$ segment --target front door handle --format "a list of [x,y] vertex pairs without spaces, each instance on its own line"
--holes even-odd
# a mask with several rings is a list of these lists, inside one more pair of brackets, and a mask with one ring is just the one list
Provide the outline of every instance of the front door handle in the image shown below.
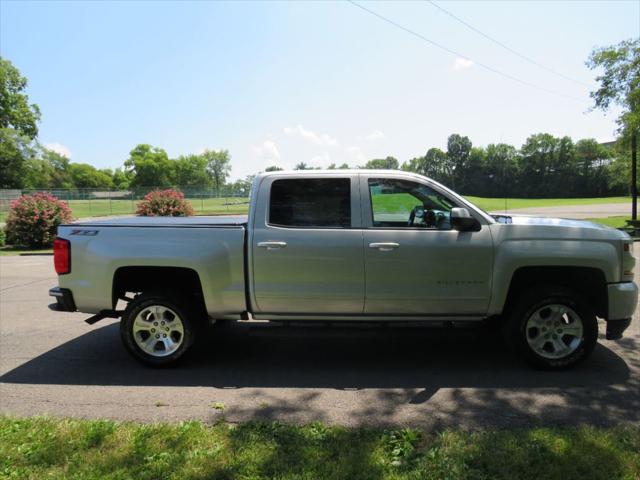
[[400,247],[400,243],[390,242],[380,242],[376,243],[370,243],[369,246],[370,248],[377,249],[384,252],[394,250]]
[[260,248],[265,248],[268,250],[274,250],[283,248],[287,246],[287,243],[282,241],[266,241],[264,242],[258,242],[257,245]]

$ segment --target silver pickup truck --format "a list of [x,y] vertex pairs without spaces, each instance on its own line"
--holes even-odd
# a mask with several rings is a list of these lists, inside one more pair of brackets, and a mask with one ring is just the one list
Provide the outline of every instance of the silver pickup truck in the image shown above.
[[89,324],[106,317],[121,318],[121,336],[125,347],[136,359],[153,366],[169,365],[181,358],[197,338],[199,327],[215,320],[258,319],[276,321],[362,321],[486,322],[500,326],[511,349],[534,366],[550,369],[568,368],[589,356],[598,339],[598,317],[606,321],[606,339],[620,339],[636,308],[638,291],[633,279],[633,241],[625,232],[583,221],[542,218],[491,216],[442,185],[422,176],[398,171],[335,171],[277,172],[258,175],[253,184],[248,217],[202,217],[180,218],[137,217],[61,225],[54,246],[54,261],[60,284],[49,292],[57,300],[50,308],[63,311],[79,311],[94,314]]

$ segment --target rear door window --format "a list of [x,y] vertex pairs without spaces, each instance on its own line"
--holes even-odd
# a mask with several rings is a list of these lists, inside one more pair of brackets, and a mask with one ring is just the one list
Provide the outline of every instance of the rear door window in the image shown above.
[[351,182],[349,178],[333,178],[325,179],[320,178],[316,179],[281,179],[273,181],[271,188],[269,210],[269,224],[277,226],[309,228],[313,227],[324,228],[349,228],[351,224]]

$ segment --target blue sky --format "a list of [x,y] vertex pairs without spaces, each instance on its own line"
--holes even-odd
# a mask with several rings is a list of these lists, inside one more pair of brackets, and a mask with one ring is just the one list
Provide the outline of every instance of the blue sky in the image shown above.
[[[615,128],[614,116],[588,111],[591,104],[588,93],[596,75],[583,65],[592,48],[640,35],[640,1],[539,2],[436,2],[441,6],[487,34],[544,65],[586,84],[565,80],[519,58],[462,25],[427,2],[360,2],[366,7],[477,62],[469,62],[426,43],[347,2],[32,2],[0,1],[0,54],[14,63],[29,80],[29,98],[41,107],[40,141],[70,151],[71,160],[111,168],[120,167],[136,143],[148,143],[166,149],[170,156],[199,152],[206,148],[230,150],[235,179],[276,164],[289,168],[302,161],[317,166],[346,162],[354,166],[371,158],[393,155],[402,161],[425,153],[432,146],[444,147],[449,133],[467,134],[476,146],[501,141],[520,146],[529,134],[540,132],[612,140]],[[521,84],[481,68],[478,62],[562,95],[553,95]]]

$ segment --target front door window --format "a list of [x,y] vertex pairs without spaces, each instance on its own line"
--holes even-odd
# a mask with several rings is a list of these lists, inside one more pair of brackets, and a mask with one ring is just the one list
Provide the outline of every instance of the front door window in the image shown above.
[[371,201],[372,221],[373,228],[416,228],[436,230],[451,230],[450,214],[451,208],[458,206],[447,198],[428,186],[420,183],[398,179],[385,179],[369,178],[368,183]]

